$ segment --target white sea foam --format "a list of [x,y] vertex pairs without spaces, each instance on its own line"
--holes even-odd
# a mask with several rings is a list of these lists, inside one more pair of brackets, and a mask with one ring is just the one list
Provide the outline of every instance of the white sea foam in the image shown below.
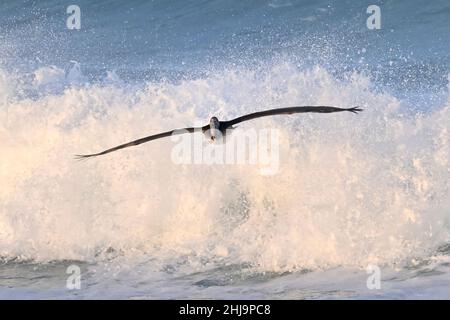
[[[18,257],[40,261],[71,259],[96,261],[105,257],[97,254],[114,251],[124,259],[143,254],[159,261],[180,259],[195,268],[209,261],[224,261],[228,264],[249,264],[262,271],[283,271],[341,266],[364,267],[370,263],[385,265],[425,256],[449,240],[448,228],[450,159],[449,138],[450,100],[433,112],[412,115],[407,112],[408,106],[388,94],[374,92],[368,79],[357,73],[345,81],[336,79],[319,66],[303,72],[291,64],[277,64],[266,70],[237,69],[209,77],[177,83],[149,83],[143,88],[125,86],[117,79],[100,84],[71,85],[67,75],[52,67],[36,70],[33,90],[45,90],[38,98],[14,97],[13,76],[0,71],[0,182],[0,256],[8,258]],[[258,167],[249,165],[177,165],[170,160],[173,143],[170,139],[157,141],[82,162],[73,160],[73,154],[95,152],[139,137],[169,129],[206,123],[212,114],[224,119],[265,108],[309,104],[316,105],[361,106],[365,110],[360,114],[320,114],[267,118],[241,124],[258,128],[276,128],[280,130],[280,168],[275,176],[262,176]]]

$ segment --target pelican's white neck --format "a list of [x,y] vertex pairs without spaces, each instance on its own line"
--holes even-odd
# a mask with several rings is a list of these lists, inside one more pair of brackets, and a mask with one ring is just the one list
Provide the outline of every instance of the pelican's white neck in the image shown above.
[[217,133],[220,129],[220,123],[217,117],[212,117],[210,120],[210,130],[211,140],[214,141],[216,137]]

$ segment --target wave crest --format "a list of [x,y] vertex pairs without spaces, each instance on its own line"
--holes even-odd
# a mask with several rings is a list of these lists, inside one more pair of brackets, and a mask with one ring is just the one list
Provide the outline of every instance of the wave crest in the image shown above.
[[[144,252],[161,261],[189,255],[191,265],[218,260],[230,263],[249,263],[265,272],[337,266],[364,266],[369,263],[388,264],[427,254],[448,240],[449,138],[450,98],[443,106],[425,114],[407,114],[408,106],[390,95],[373,91],[369,80],[358,73],[339,81],[320,66],[303,71],[288,63],[279,63],[266,70],[235,69],[212,76],[175,83],[149,82],[143,87],[125,85],[119,81],[82,85],[66,84],[57,91],[48,90],[48,73],[39,72],[40,80],[32,85],[43,94],[33,98],[22,97],[11,100],[8,76],[0,76],[0,125],[2,158],[0,176],[0,257],[19,257],[41,261],[71,259],[90,261],[100,259],[99,253],[113,250],[130,259],[137,252]],[[190,125],[204,124],[211,115],[228,118],[265,108],[304,104],[349,106],[360,105],[366,110],[360,115],[312,115],[270,118],[246,124],[257,128],[274,127],[281,131],[280,172],[272,177],[262,176],[255,165],[176,165],[170,161],[171,140],[159,141],[86,162],[73,162],[73,154],[98,150],[163,130]]]

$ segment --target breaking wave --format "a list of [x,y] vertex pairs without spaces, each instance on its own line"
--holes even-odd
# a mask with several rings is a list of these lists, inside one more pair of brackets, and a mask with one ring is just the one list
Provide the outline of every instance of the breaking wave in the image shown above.
[[[125,84],[113,71],[100,82],[87,82],[76,63],[69,72],[50,66],[37,69],[27,78],[1,69],[0,80],[0,255],[5,259],[29,259],[37,261],[66,260],[98,261],[115,255],[129,260],[142,254],[158,261],[184,261],[194,268],[211,263],[247,264],[259,270],[275,272],[343,266],[365,266],[369,263],[389,265],[431,255],[449,240],[449,216],[450,146],[449,142],[450,98],[429,112],[410,112],[420,107],[373,88],[371,81],[364,74],[354,73],[338,79],[320,66],[303,69],[291,63],[278,62],[255,69],[240,67],[197,78],[175,81],[150,81],[140,85]],[[280,133],[280,168],[275,176],[263,176],[256,165],[179,165],[171,161],[172,140],[161,140],[83,162],[74,161],[73,155],[101,150],[135,138],[173,128],[205,124],[212,114],[224,119],[267,108],[294,105],[322,105],[361,106],[365,110],[360,114],[303,115],[262,119],[241,125],[259,128],[278,128]]]

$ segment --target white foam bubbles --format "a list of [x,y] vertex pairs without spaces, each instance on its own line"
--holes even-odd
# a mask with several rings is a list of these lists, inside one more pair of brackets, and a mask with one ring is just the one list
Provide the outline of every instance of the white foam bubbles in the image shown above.
[[[77,259],[90,261],[100,259],[97,254],[112,249],[130,260],[136,252],[147,254],[160,261],[189,258],[189,263],[196,269],[205,262],[218,259],[224,263],[249,263],[264,271],[281,271],[308,268],[324,268],[340,265],[365,267],[367,263],[389,264],[424,255],[449,239],[447,226],[449,166],[448,125],[450,116],[448,104],[435,111],[409,117],[404,116],[401,111],[408,106],[387,94],[371,92],[368,78],[356,74],[346,81],[338,81],[320,67],[302,72],[290,64],[278,64],[266,70],[236,70],[201,79],[184,81],[177,84],[150,83],[144,88],[124,87],[117,83],[66,88],[62,93],[47,93],[38,99],[23,99],[8,103],[8,130],[1,131],[0,254],[7,257],[21,257],[42,260]],[[73,154],[98,151],[139,137],[173,128],[202,124],[213,114],[228,118],[265,108],[304,104],[349,106],[360,105],[366,110],[362,114],[305,115],[269,118],[242,125],[258,128],[272,127],[280,130],[280,170],[275,176],[261,176],[258,166],[176,165],[169,160],[173,143],[168,138],[82,162],[73,161]],[[46,86],[54,81],[37,83]]]

